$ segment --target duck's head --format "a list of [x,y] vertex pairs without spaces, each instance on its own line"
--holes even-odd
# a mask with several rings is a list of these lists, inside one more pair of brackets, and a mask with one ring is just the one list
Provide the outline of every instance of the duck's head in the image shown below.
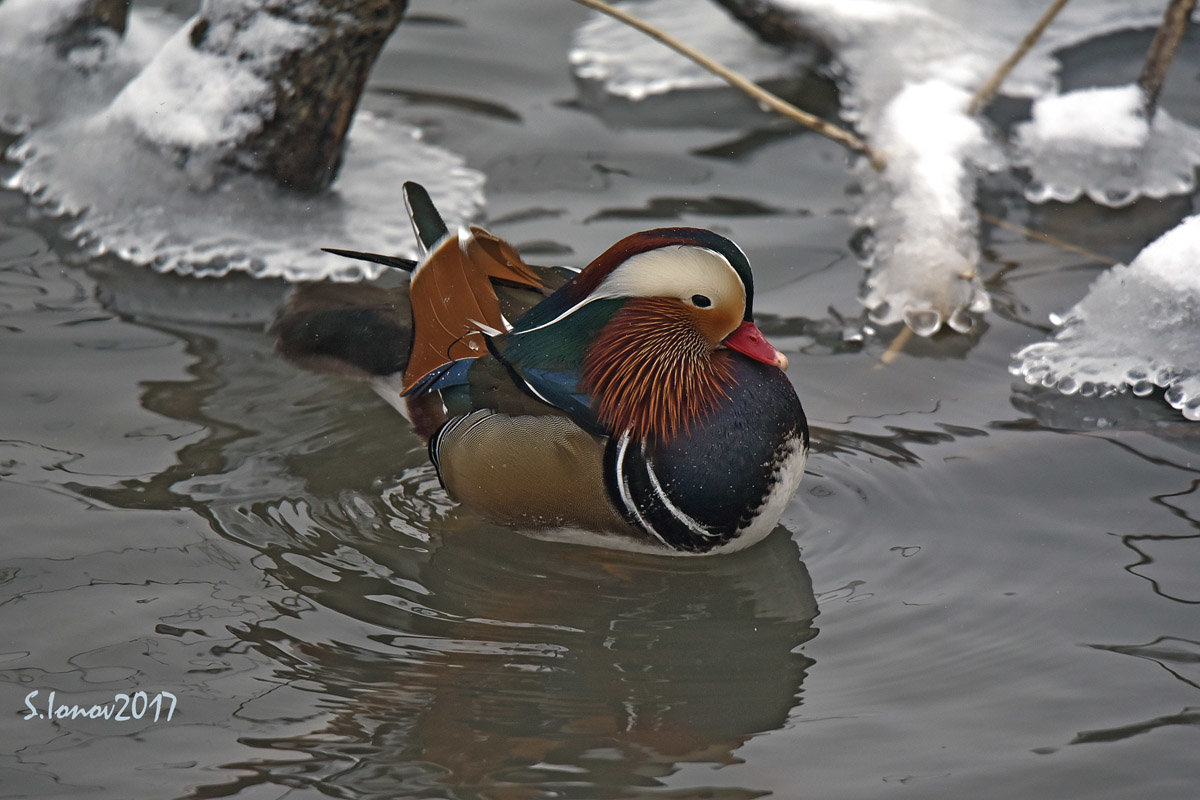
[[708,230],[692,228],[664,228],[640,232],[622,239],[595,259],[571,281],[518,322],[514,334],[557,332],[555,344],[542,339],[542,346],[553,349],[574,342],[582,347],[581,387],[592,399],[598,417],[610,431],[630,430],[635,436],[669,438],[688,429],[692,420],[712,409],[738,375],[737,353],[776,368],[787,368],[787,358],[767,342],[753,321],[753,281],[747,257],[733,242]]
[[578,276],[518,324],[517,331],[528,331],[552,325],[578,312],[583,307],[600,300],[623,300],[676,321],[690,323],[690,328],[713,350],[725,346],[758,361],[786,370],[788,359],[768,342],[753,321],[753,277],[747,257],[733,241],[706,229],[679,227],[640,231],[617,242],[590,263]]
[[711,348],[728,347],[758,361],[786,369],[788,359],[766,340],[753,321],[753,277],[747,257],[735,243],[708,230],[691,228],[664,228],[636,233],[618,242],[593,262],[580,277],[592,271],[603,276],[594,291],[595,295],[662,300],[665,311],[674,304],[674,311],[688,319]]

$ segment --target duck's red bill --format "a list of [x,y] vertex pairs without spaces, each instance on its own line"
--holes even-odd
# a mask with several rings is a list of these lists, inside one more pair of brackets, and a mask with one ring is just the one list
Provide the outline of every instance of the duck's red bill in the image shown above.
[[739,327],[724,340],[724,344],[732,349],[758,361],[775,366],[781,369],[786,369],[788,364],[787,357],[769,343],[753,322],[744,320]]

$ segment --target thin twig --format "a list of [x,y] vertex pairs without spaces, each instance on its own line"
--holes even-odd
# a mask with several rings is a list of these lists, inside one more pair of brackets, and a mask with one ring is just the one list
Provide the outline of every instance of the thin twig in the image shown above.
[[1085,257],[1091,260],[1112,266],[1120,262],[1109,257],[1043,232],[1033,230],[999,217],[984,213],[981,218],[990,224],[1019,234],[1031,240],[1042,242]]
[[892,364],[897,358],[914,335],[914,331],[906,325],[904,325],[880,357],[879,362],[876,366],[878,368]]
[[975,93],[968,107],[968,113],[972,115],[979,113],[990,102],[1009,73],[1030,50],[1053,20],[1069,0],[1055,0],[1006,60],[999,66],[993,74]]
[[1179,44],[1186,29],[1192,12],[1196,4],[1196,0],[1171,0],[1149,48],[1143,68],[1137,82],[1145,98],[1145,110],[1147,118],[1152,117],[1156,109],[1158,97]]
[[638,18],[599,0],[573,0],[578,3],[610,16],[644,33],[693,61],[769,108],[830,139],[866,157],[875,170],[880,171],[886,168],[886,159],[883,154],[869,146],[865,141],[846,130],[802,110],[760,87],[741,75],[723,66],[655,27]]

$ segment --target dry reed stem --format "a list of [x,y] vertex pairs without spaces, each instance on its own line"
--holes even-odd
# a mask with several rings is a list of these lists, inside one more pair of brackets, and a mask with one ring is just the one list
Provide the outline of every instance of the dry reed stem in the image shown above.
[[968,106],[968,113],[974,115],[980,112],[990,102],[1009,73],[1030,50],[1053,20],[1069,0],[1055,0],[1043,14],[1010,55],[975,93]]
[[1158,97],[1179,44],[1186,30],[1192,12],[1196,4],[1196,0],[1171,0],[1149,48],[1145,62],[1137,82],[1145,98],[1145,109],[1147,118],[1152,117],[1156,109]]
[[915,334],[911,328],[906,325],[904,325],[880,357],[879,362],[875,368],[877,369],[892,364],[899,356],[905,347]]
[[984,214],[981,218],[988,223],[1019,234],[1031,240],[1041,242],[1085,257],[1094,261],[1112,266],[1120,262],[1109,257],[1046,233],[1033,230],[993,215]]

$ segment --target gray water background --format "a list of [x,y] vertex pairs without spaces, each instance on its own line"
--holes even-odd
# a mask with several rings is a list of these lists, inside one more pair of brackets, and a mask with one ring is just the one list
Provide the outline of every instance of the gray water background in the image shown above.
[[[915,342],[890,366],[879,360],[894,330],[856,345],[842,336],[858,319],[854,178],[839,147],[774,120],[728,90],[693,91],[626,104],[572,79],[565,58],[579,8],[511,1],[415,5],[376,68],[363,107],[413,124],[487,174],[485,224],[518,244],[533,261],[581,264],[629,231],[673,223],[711,227],[738,240],[755,266],[760,325],[791,358],[790,374],[815,430],[806,482],[770,539],[743,554],[704,560],[661,559],[541,542],[484,525],[449,502],[408,425],[365,387],[301,372],[277,358],[264,328],[287,287],[271,281],[179,279],[84,254],[18,194],[0,193],[0,798],[755,798],[1194,798],[1200,795],[1200,432],[1156,399],[1087,400],[1027,389],[1007,373],[1011,352],[1046,335],[1048,313],[1072,305],[1103,265],[987,224],[982,268],[997,304],[977,334]],[[1029,208],[1013,177],[984,178],[982,210],[1124,260],[1193,209],[1195,197],[1143,202],[1118,212],[1083,204]],[[1064,84],[1128,82],[1149,38],[1133,31],[1082,47],[1064,57]],[[172,720],[24,719],[33,703],[110,704],[115,693],[170,691],[179,701]],[[1200,57],[1190,37],[1162,100],[1177,118],[1200,124]],[[780,88],[829,114],[837,102],[827,81],[804,78]]]

